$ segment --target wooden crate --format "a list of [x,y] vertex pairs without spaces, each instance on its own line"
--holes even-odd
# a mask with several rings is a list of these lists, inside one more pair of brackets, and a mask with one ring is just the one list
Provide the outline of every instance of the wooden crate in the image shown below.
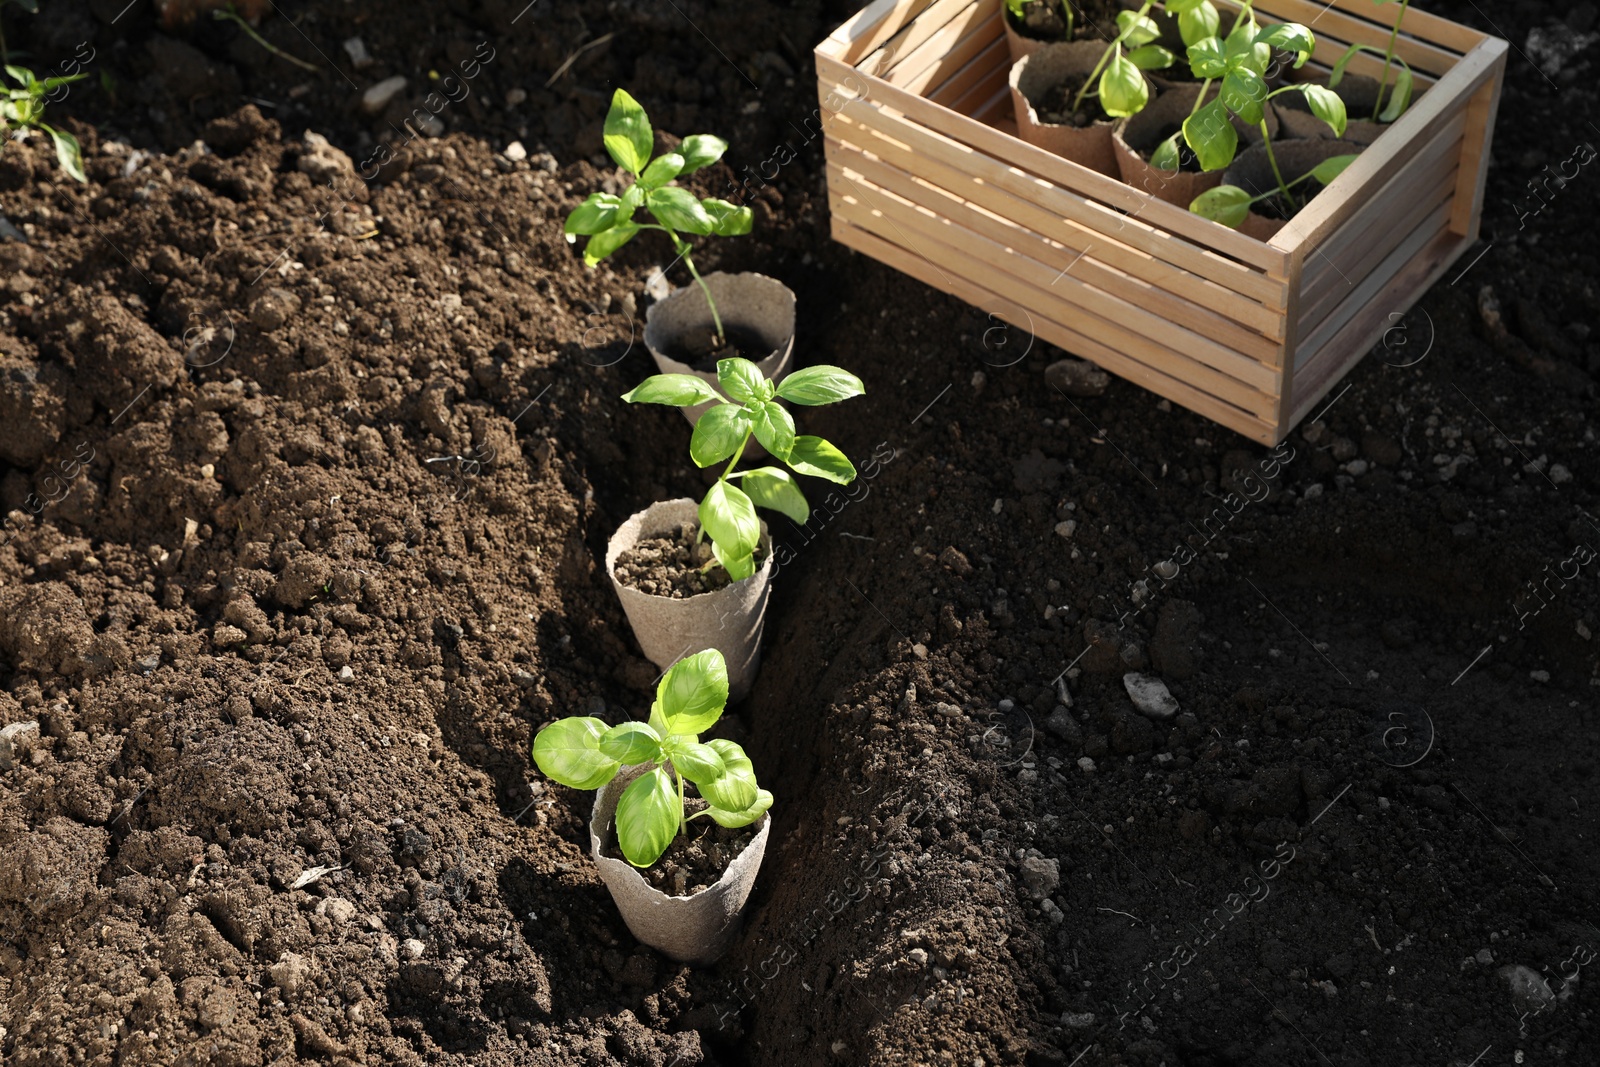
[[[1263,444],[1277,444],[1478,237],[1492,134],[1509,46],[1503,41],[1413,8],[1406,15],[1397,52],[1417,73],[1419,96],[1407,112],[1269,243],[1256,240],[1026,143],[1013,134],[1001,0],[876,0],[816,48],[834,238]],[[1318,46],[1305,71],[1325,71],[1354,41],[1385,47],[1395,7],[1366,0],[1260,0],[1254,7],[1263,23],[1296,21],[1312,26]],[[1382,59],[1361,53],[1349,67],[1353,72],[1382,75]]]

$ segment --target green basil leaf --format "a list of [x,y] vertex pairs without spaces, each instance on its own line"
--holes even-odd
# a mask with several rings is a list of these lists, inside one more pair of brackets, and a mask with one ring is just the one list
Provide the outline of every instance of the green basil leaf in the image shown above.
[[758,788],[752,763],[739,745],[725,739],[714,739],[707,744],[717,752],[724,764],[724,774],[708,782],[696,784],[704,798],[714,807],[731,812],[743,811],[757,800]]
[[622,202],[617,196],[608,193],[598,192],[592,194],[568,216],[563,231],[569,235],[589,236],[608,230],[618,221],[619,208]]
[[579,789],[595,789],[613,779],[619,767],[618,761],[605,755],[600,749],[599,741],[609,727],[604,721],[594,717],[571,717],[556,721],[538,732],[533,745],[533,754],[536,764],[545,776],[564,785]]
[[755,822],[771,807],[773,800],[772,794],[764,789],[758,789],[757,798],[750,806],[739,812],[731,812],[715,806],[705,809],[704,814],[711,818],[720,825],[727,828],[739,828]]
[[690,444],[691,457],[698,466],[705,467],[724,461],[734,454],[745,439],[751,428],[750,418],[744,409],[734,404],[723,403],[703,413],[694,426]]
[[756,364],[746,359],[734,357],[719,360],[717,366],[718,382],[724,392],[734,401],[745,404],[764,399],[762,385],[765,379]]
[[803,406],[822,406],[864,394],[864,385],[858,377],[835,366],[821,365],[800,370],[785,376],[777,387],[776,396]]
[[690,174],[706,166],[716,163],[728,149],[728,142],[717,136],[706,134],[696,134],[685,138],[677,150],[682,154],[684,161],[680,174],[685,175]]
[[67,132],[46,126],[44,128],[52,138],[58,160],[63,170],[78,182],[87,184],[87,179],[82,166],[81,151],[79,143],[73,135]]
[[645,201],[648,208],[662,224],[673,230],[699,235],[711,234],[715,226],[714,221],[701,204],[687,189],[675,186],[650,190]]
[[1255,43],[1265,45],[1273,49],[1295,53],[1297,58],[1294,65],[1297,70],[1307,62],[1315,48],[1315,37],[1307,27],[1293,23],[1270,26],[1256,35]]
[[1361,44],[1353,44],[1348,47],[1333,67],[1328,78],[1328,87],[1336,89],[1343,79],[1349,62],[1360,52],[1367,51],[1378,52],[1375,48]]
[[823,478],[838,484],[849,484],[856,476],[855,468],[840,450],[820,437],[801,435],[795,437],[793,445],[785,461],[790,468],[800,474]]
[[719,560],[732,559],[753,555],[760,541],[760,524],[750,498],[742,491],[730,483],[718,480],[709,490],[699,506],[699,518],[702,527],[720,549]]
[[[1220,15],[1218,10],[1210,0],[1199,0],[1178,12],[1178,19],[1180,36],[1187,47],[1192,47],[1207,39],[1214,38],[1220,28]],[[1173,5],[1169,3],[1167,8],[1171,10]]]
[[1311,171],[1312,178],[1325,187],[1329,185],[1336,179],[1358,158],[1358,154],[1348,154],[1328,158]]
[[729,687],[725,659],[720,651],[712,648],[681,659],[665,672],[657,687],[657,700],[661,709],[663,721],[672,735],[698,735],[711,727],[721,717],[728,698]]
[[1179,148],[1179,139],[1183,136],[1181,130],[1160,143],[1150,156],[1150,165],[1156,169],[1171,172],[1175,172],[1181,169],[1181,158]]
[[1396,59],[1400,65],[1389,101],[1378,118],[1380,122],[1390,123],[1399,118],[1409,106],[1413,92],[1414,78],[1412,71],[1404,61]]
[[1249,213],[1253,198],[1247,191],[1237,186],[1224,185],[1204,192],[1191,203],[1189,211],[1235,229],[1245,220]]
[[1264,103],[1268,93],[1264,80],[1255,71],[1240,67],[1232,67],[1224,78],[1220,98],[1225,106],[1249,125],[1257,126],[1264,120]]
[[1197,157],[1203,170],[1210,172],[1225,168],[1234,160],[1237,149],[1238,135],[1220,98],[1208,103],[1187,118],[1182,127],[1184,138]]
[[1223,77],[1228,71],[1227,59],[1221,43],[1213,37],[1189,45],[1187,52],[1188,59],[1192,73],[1198,77],[1212,79]]
[[753,417],[753,428],[755,437],[770,454],[781,460],[787,459],[793,447],[795,439],[795,427],[792,417],[780,404],[769,400],[747,406]]
[[714,226],[713,233],[719,236],[740,236],[750,233],[753,225],[753,211],[748,207],[738,207],[726,201],[714,198],[706,198],[700,202],[702,207],[712,219]]
[[803,525],[809,517],[809,506],[800,488],[788,472],[776,467],[762,467],[745,472],[740,480],[741,487],[758,508],[770,508],[778,511],[798,524]]
[[1345,104],[1336,92],[1322,86],[1310,83],[1295,86],[1304,96],[1312,112],[1329,125],[1337,136],[1342,137],[1347,129],[1347,116]]
[[678,407],[693,406],[703,403],[723,401],[722,397],[708,384],[696,375],[681,374],[661,374],[652,376],[621,397],[628,403],[655,403]]
[[624,765],[631,765],[653,761],[660,755],[662,737],[646,723],[631,721],[613,726],[602,735],[599,744],[602,753]]
[[1161,45],[1149,44],[1135,49],[1128,54],[1127,61],[1141,70],[1163,70],[1172,66],[1176,59],[1176,55]]
[[619,88],[615,92],[603,129],[605,147],[614,161],[634,175],[640,175],[650,158],[653,146],[653,135],[647,115],[641,105],[625,91]]
[[1118,41],[1129,48],[1136,48],[1160,38],[1160,29],[1153,19],[1134,11],[1125,10],[1118,13],[1116,20],[1120,30]]
[[663,186],[678,176],[684,168],[684,157],[676,153],[666,153],[652,161],[644,170],[639,179],[639,185],[644,187],[647,191]]
[[585,265],[592,268],[627,243],[640,231],[639,224],[629,222],[614,225],[605,231],[589,237],[584,250],[584,259]]
[[738,581],[751,577],[757,569],[755,563],[753,552],[748,554],[733,556],[726,555],[720,545],[714,539],[711,543],[714,557],[728,574],[731,580]]
[[1145,107],[1149,100],[1148,86],[1142,72],[1124,56],[1118,54],[1102,73],[1099,83],[1099,98],[1102,109],[1109,115],[1115,117],[1127,117],[1137,113]]
[[661,710],[660,700],[653,700],[648,724],[659,736],[669,738],[673,736],[671,731],[667,725]]
[[682,808],[673,777],[664,768],[658,767],[636,778],[624,791],[616,807],[615,820],[619,848],[627,860],[636,867],[647,867],[654,863],[671,843],[679,828],[682,816]]
[[675,744],[670,754],[672,764],[683,777],[699,785],[703,781],[713,780],[724,774],[725,766],[719,753],[710,745],[693,742]]

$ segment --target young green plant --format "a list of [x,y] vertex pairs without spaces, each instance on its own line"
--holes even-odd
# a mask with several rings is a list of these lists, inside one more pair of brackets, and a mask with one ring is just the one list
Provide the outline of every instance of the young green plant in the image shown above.
[[1297,206],[1292,190],[1303,183],[1314,179],[1324,187],[1330,184],[1357,158],[1357,154],[1346,154],[1326,159],[1312,170],[1286,183],[1281,173],[1275,171],[1279,183],[1277,187],[1253,197],[1246,189],[1231,185],[1223,185],[1201,194],[1191,205],[1190,211],[1236,229],[1244,222],[1254,204],[1275,195],[1283,196],[1286,209],[1292,210]]
[[[1005,0],[1006,7],[1016,25],[1021,26],[1026,13],[1027,6],[1031,3],[1047,4],[1050,0]],[[1062,40],[1069,41],[1073,39],[1075,16],[1072,0],[1060,0],[1066,25],[1066,32]]]
[[[1170,50],[1153,43],[1160,35],[1160,28],[1148,15],[1155,0],[1146,0],[1137,12],[1125,10],[1116,15],[1119,33],[1109,44],[1072,103],[1072,112],[1079,111],[1092,86],[1096,86],[1100,107],[1108,116],[1119,118],[1132,116],[1142,110],[1149,101],[1149,90],[1142,71],[1170,67],[1176,57]],[[1124,55],[1124,47],[1131,50]]]
[[22,87],[6,89],[0,99],[0,134],[12,125],[37,129],[51,136],[60,165],[71,177],[81,183],[87,182],[82,163],[81,149],[74,135],[46,124],[43,120],[47,97],[59,87],[88,77],[85,73],[47,78],[41,81],[28,69],[7,64],[4,71]]
[[716,403],[697,420],[690,442],[691,457],[700,468],[729,461],[698,506],[700,536],[710,538],[715,563],[720,563],[734,581],[750,577],[756,570],[754,555],[761,537],[756,507],[773,508],[802,526],[809,517],[809,505],[790,472],[770,465],[743,471],[735,470],[752,436],[773,456],[795,473],[819,477],[838,484],[850,484],[857,472],[839,449],[822,438],[796,434],[793,419],[777,398],[804,406],[822,406],[864,394],[864,386],[858,377],[834,366],[821,365],[796,371],[777,383],[767,379],[753,362],[740,358],[726,358],[718,361],[718,383],[726,397],[700,378],[689,374],[663,374],[650,377],[621,398],[630,403],[656,403],[679,407]]
[[[1409,107],[1414,89],[1414,74],[1405,60],[1395,54],[1399,31],[1409,4],[1409,0],[1399,0],[1399,9],[1392,27],[1386,50],[1380,53],[1375,47],[1362,44],[1352,44],[1335,65],[1329,77],[1329,88],[1336,88],[1343,78],[1350,60],[1359,52],[1364,51],[1384,55],[1384,72],[1373,109],[1372,120],[1386,124],[1394,121]],[[1384,98],[1389,88],[1389,78],[1396,62],[1401,68],[1395,76],[1393,91],[1386,108]],[[1397,0],[1373,0],[1379,7]]]
[[318,72],[319,68],[313,64],[292,55],[269,42],[239,13],[235,4],[228,3],[212,10],[213,19],[220,21],[230,21],[238,25],[243,32],[269,53],[312,73]]
[[[1230,115],[1261,129],[1275,173],[1279,170],[1270,145],[1270,133],[1266,119],[1266,104],[1274,97],[1294,91],[1303,94],[1312,112],[1327,122],[1337,135],[1343,135],[1347,122],[1343,101],[1329,88],[1309,83],[1296,83],[1269,92],[1265,78],[1275,49],[1295,54],[1295,68],[1305,65],[1315,47],[1315,39],[1308,27],[1290,23],[1261,28],[1247,3],[1225,39],[1211,34],[1186,48],[1192,73],[1206,79],[1195,107],[1178,132],[1158,146],[1152,157],[1152,165],[1164,169],[1177,170],[1179,137],[1194,152],[1203,171],[1225,169],[1236,156],[1239,138]],[[1221,89],[1216,98],[1206,101],[1206,92],[1212,81],[1221,79]]]
[[[704,236],[739,236],[751,232],[753,211],[716,198],[697,199],[690,191],[670,183],[718,161],[729,147],[725,140],[705,133],[686,137],[677,149],[651,159],[655,137],[646,112],[632,96],[620,88],[616,90],[604,125],[604,144],[612,159],[637,180],[620,196],[602,192],[592,193],[566,220],[565,231],[569,241],[585,236],[584,264],[591,268],[626,244],[643,229],[664,231],[705,296],[714,323],[719,347],[726,343],[726,334],[711,292],[696,268],[685,234]],[[636,224],[632,217],[642,207],[656,222]]]
[[[657,861],[692,818],[708,817],[724,827],[737,828],[756,822],[772,805],[772,793],[758,786],[751,761],[738,744],[721,738],[702,743],[698,738],[721,718],[729,695],[725,658],[712,648],[678,661],[661,678],[648,722],[629,721],[613,727],[594,717],[569,717],[546,726],[535,738],[532,756],[545,776],[575,789],[598,789],[611,781],[623,767],[651,763],[651,769],[633,780],[620,796],[614,815],[618,845],[627,862],[644,869]],[[685,781],[693,784],[708,806],[693,815],[687,815]]]

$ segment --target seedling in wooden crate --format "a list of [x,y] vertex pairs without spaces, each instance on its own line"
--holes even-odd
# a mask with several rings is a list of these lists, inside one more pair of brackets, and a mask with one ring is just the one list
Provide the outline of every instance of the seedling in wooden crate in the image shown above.
[[1357,158],[1357,154],[1344,154],[1327,159],[1308,172],[1294,179],[1286,181],[1274,158],[1273,165],[1278,186],[1254,197],[1246,189],[1233,185],[1224,185],[1201,194],[1190,207],[1193,212],[1233,228],[1237,229],[1249,215],[1253,206],[1275,196],[1280,198],[1282,212],[1287,218],[1303,206],[1292,190],[1311,180],[1323,187],[1329,185]]
[[[1399,0],[1399,10],[1392,27],[1386,50],[1382,52],[1372,46],[1358,43],[1350,46],[1333,68],[1328,81],[1329,87],[1336,89],[1342,80],[1350,60],[1360,51],[1384,55],[1384,68],[1371,118],[1376,122],[1389,123],[1398,118],[1410,104],[1414,85],[1414,75],[1409,65],[1395,54],[1399,31],[1409,5],[1409,0]],[[1396,62],[1400,69],[1395,75],[1392,94],[1385,108],[1384,97],[1389,90],[1389,78]],[[1396,0],[1373,0],[1380,7]]]
[[[685,138],[677,150],[652,158],[654,136],[646,111],[628,92],[617,88],[604,125],[604,144],[611,157],[637,180],[620,196],[603,192],[592,193],[567,219],[564,228],[570,242],[585,235],[584,262],[591,268],[621,248],[642,230],[658,230],[666,233],[704,294],[714,322],[718,345],[726,344],[727,337],[711,291],[693,263],[691,244],[681,235],[736,236],[750,233],[753,219],[752,210],[715,198],[698,199],[688,190],[670,183],[720,160],[729,144],[715,135],[699,134]],[[641,206],[655,219],[655,223],[635,223],[632,217]]]
[[820,477],[838,484],[849,484],[857,475],[853,465],[838,448],[818,436],[796,435],[793,419],[776,399],[806,406],[821,406],[864,394],[864,386],[858,377],[837,367],[822,365],[799,370],[774,384],[751,362],[741,358],[727,358],[718,362],[718,383],[731,402],[700,378],[684,374],[653,375],[622,398],[631,403],[656,403],[679,407],[715,402],[696,423],[689,446],[692,459],[702,468],[728,460],[727,466],[699,504],[700,538],[710,537],[713,556],[736,582],[756,573],[755,553],[762,535],[756,507],[773,508],[802,526],[809,517],[809,504],[789,472],[770,466],[735,472],[752,436],[795,473]]
[[[1168,49],[1152,43],[1160,36],[1160,29],[1148,15],[1155,0],[1146,0],[1137,12],[1125,11],[1117,15],[1119,33],[1108,45],[1098,64],[1084,81],[1069,110],[1074,113],[1080,112],[1092,86],[1096,86],[1100,107],[1109,116],[1121,119],[1136,114],[1149,102],[1149,88],[1142,71],[1169,68],[1176,58]],[[1124,55],[1124,47],[1131,50]]]

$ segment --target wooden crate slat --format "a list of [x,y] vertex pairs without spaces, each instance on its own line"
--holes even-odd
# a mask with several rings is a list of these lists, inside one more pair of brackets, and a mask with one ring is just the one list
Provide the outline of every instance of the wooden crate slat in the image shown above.
[[[1105,203],[1142,218],[1131,222],[1174,240],[1182,239],[1211,256],[1220,253],[1281,278],[1287,276],[1288,256],[1255,240],[1046,151],[1020,141],[974,119],[904,91],[882,79],[866,77],[865,95],[871,103],[886,105],[954,141],[1008,162],[1013,166],[1044,178],[1062,189]],[[844,94],[851,93],[848,80],[852,69],[826,56],[817,56],[818,73]]]
[[1378,141],[1364,150],[1349,168],[1303,210],[1269,244],[1283,251],[1314,247],[1355,212],[1409,161],[1412,150],[1432,126],[1449,120],[1465,110],[1471,94],[1492,79],[1507,48],[1504,42],[1490,40],[1468,55],[1429,92],[1404,113]]
[[1002,35],[993,41],[962,67],[932,89],[928,94],[930,100],[959,109],[959,102],[972,90],[980,86],[997,81],[1004,85],[1005,67],[1010,48]]
[[1359,315],[1421,249],[1447,230],[1444,223],[1449,214],[1441,209],[1413,231],[1341,301],[1335,310],[1305,340],[1299,351],[1309,353],[1304,362],[1311,363],[1330,337]]
[[984,103],[973,110],[972,115],[975,120],[992,125],[999,119],[1009,115],[1011,103],[1009,92],[1009,87],[1006,81],[1002,80],[997,92]]
[[[1308,0],[1274,0],[1273,5],[1279,12],[1281,20],[1309,24],[1319,43],[1326,37],[1336,45],[1335,62],[1348,45],[1359,43],[1376,47],[1380,52],[1377,61],[1381,74],[1382,54],[1386,49],[1393,15],[1397,12],[1397,5],[1372,6],[1372,12],[1386,14],[1387,18],[1380,22],[1351,16]],[[1396,55],[1402,58],[1415,70],[1435,74],[1446,73],[1463,54],[1445,49],[1408,34],[1404,26],[1396,42]]]
[[[844,184],[829,205],[838,217],[891,241],[943,268],[966,269],[975,261],[993,269],[1010,290],[1035,309],[1035,323],[1048,319],[1067,325],[1101,343],[1115,347],[1128,358],[1192,382],[1211,394],[1247,409],[1260,409],[1272,399],[1265,391],[1143,334],[1154,317],[1134,309],[1115,315],[1077,287],[1050,284],[1055,272],[1031,259],[1011,253],[1005,246],[905,202],[858,178]],[[1270,383],[1271,374],[1254,362],[1236,356],[1237,362]]]
[[[967,16],[959,17],[915,55],[897,66],[884,77],[904,90],[922,95],[929,86],[936,84],[952,75],[996,40],[1005,40],[995,34],[993,12],[988,12],[973,25],[966,25]],[[943,41],[945,32],[956,33],[953,42]]]
[[[1071,272],[1099,287],[1133,302],[1143,301],[1178,324],[1227,345],[1267,366],[1281,364],[1284,320],[1254,303],[1228,293],[1234,302],[1262,315],[1265,333],[1230,320],[1212,308],[1118,268],[1118,262],[1145,266],[1151,260],[998,189],[962,180],[959,172],[911,153],[910,149],[875,135],[864,147],[880,160],[876,165],[862,151],[863,138],[849,145],[829,137],[828,157],[866,174],[873,182],[935,210],[963,212],[980,208],[987,218],[1009,224],[1013,233],[990,226],[985,231],[993,238],[1029,243],[1036,249],[1055,249],[1047,254],[1072,259]],[[1171,272],[1187,291],[1204,297],[1225,291],[1179,272]],[[843,132],[862,133],[859,127]]]
[[856,65],[861,73],[874,76],[884,76],[897,64],[915,55],[931,41],[941,38],[946,47],[955,42],[964,31],[958,30],[949,34],[953,22],[963,22],[981,8],[985,16],[991,14],[1000,0],[935,0],[928,7],[874,52]]
[[1504,81],[1506,56],[1503,52],[1489,81],[1474,94],[1466,110],[1466,125],[1454,214],[1451,221],[1451,230],[1475,240],[1478,236],[1486,188],[1488,164]]
[[854,17],[835,29],[821,48],[815,50],[853,68],[865,56],[875,50],[931,4],[934,0],[874,0]]
[[[1403,218],[1416,197],[1430,195],[1444,176],[1458,165],[1462,148],[1462,125],[1466,116],[1462,115],[1441,127],[1428,143],[1420,148],[1409,164],[1403,168],[1325,241],[1307,252],[1303,274],[1303,295],[1312,300],[1327,286],[1339,282],[1338,274],[1347,272],[1347,268],[1336,265],[1352,252],[1383,238],[1377,231],[1386,219],[1393,225]],[[1437,201],[1431,201],[1420,212],[1431,211]]]
[[1353,246],[1347,254],[1348,266],[1340,272],[1330,272],[1327,283],[1318,289],[1314,296],[1303,287],[1298,329],[1302,337],[1311,338],[1328,317],[1355,287],[1355,280],[1364,278],[1419,227],[1436,228],[1441,218],[1447,222],[1451,209],[1449,202],[1453,192],[1456,174],[1453,166],[1429,195],[1421,196],[1404,211],[1389,219],[1379,219],[1375,229],[1375,239],[1364,245]]
[[[1410,6],[1402,25],[1402,32],[1464,55],[1491,37],[1486,34]],[[1390,5],[1379,5],[1367,0],[1336,0],[1330,7],[1341,12],[1363,18],[1383,26],[1385,34],[1392,23],[1393,10]],[[1265,0],[1255,5],[1259,21],[1307,21],[1314,33],[1319,20],[1314,14],[1310,20],[1298,19],[1286,14],[1283,0]]]
[[[1177,298],[1107,268],[1090,258],[969,203],[849,146],[831,146],[830,166],[842,166],[873,185],[1010,251],[1015,262],[1007,261],[1009,272],[1026,278],[1042,288],[1123,324],[1142,335],[1263,390],[1270,388],[1283,349],[1192,304],[1185,310]],[[1252,346],[1248,353],[1222,342],[1237,338]]]
[[[1412,226],[1396,229],[1397,235],[1367,250],[1353,277],[1370,278],[1396,250],[1415,240],[1419,233],[1435,235],[1448,227],[1450,186],[1444,186],[1438,193],[1432,208]],[[1326,326],[1334,321],[1349,296],[1358,291],[1357,286],[1325,290],[1315,303],[1303,299],[1299,328],[1308,341],[1300,353],[1312,353],[1312,348],[1325,333]],[[1307,354],[1304,359],[1297,358],[1296,373],[1311,359]]]
[[1277,437],[1274,424],[1253,411],[1243,410],[1195,388],[1187,381],[1173,377],[1125,357],[1120,351],[1106,346],[1062,324],[1047,320],[1036,320],[1030,312],[1006,296],[989,291],[966,278],[942,270],[893,243],[836,216],[831,223],[833,238],[939,291],[945,292],[1023,329],[1030,329],[1041,339],[1084,356],[1124,378],[1262,444],[1276,444]]
[[1434,237],[1389,283],[1390,291],[1396,296],[1395,303],[1371,303],[1328,340],[1304,373],[1297,373],[1294,378],[1294,400],[1287,426],[1291,427],[1304,418],[1321,398],[1357,363],[1375,347],[1394,324],[1393,314],[1407,311],[1434,285],[1472,243],[1446,229]]
[[[878,131],[928,158],[967,173],[1112,240],[1138,249],[1159,262],[1170,264],[1265,305],[1281,305],[1286,289],[1284,281],[1194,246],[1099,203],[1070,196],[1040,177],[1012,167],[966,145],[920,126],[906,116],[892,114],[872,99],[845,101],[837,114],[857,125]],[[846,89],[828,84],[825,89],[842,97],[849,95]],[[1207,226],[1226,229],[1203,219]],[[1160,277],[1146,277],[1160,285]]]

